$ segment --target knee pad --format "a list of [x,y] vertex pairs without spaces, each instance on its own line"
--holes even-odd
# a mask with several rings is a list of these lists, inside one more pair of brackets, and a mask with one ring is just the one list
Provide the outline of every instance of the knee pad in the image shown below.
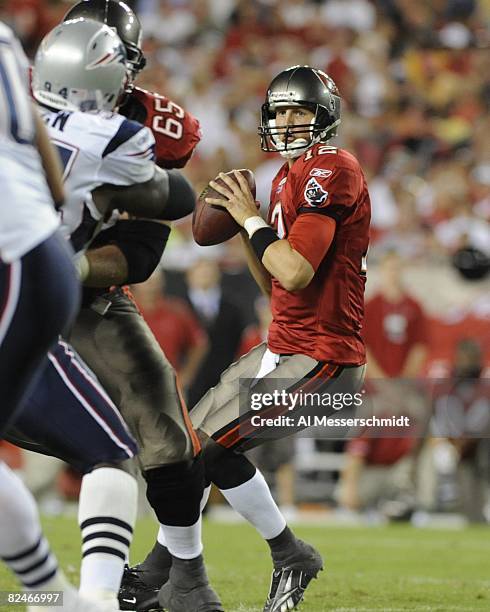
[[204,467],[201,454],[192,461],[185,461],[144,471],[144,477],[147,483],[147,498],[158,518],[159,522],[166,525],[187,526],[195,524],[200,515],[200,507],[204,486]]

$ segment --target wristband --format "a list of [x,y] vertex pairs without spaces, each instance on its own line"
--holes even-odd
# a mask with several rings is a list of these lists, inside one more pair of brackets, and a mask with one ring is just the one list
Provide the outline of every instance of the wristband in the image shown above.
[[265,227],[262,227],[254,232],[252,237],[250,239],[250,243],[259,260],[262,261],[264,253],[269,246],[274,242],[280,240],[278,236],[274,230],[269,226]]
[[253,235],[258,229],[270,227],[263,218],[257,215],[258,216],[253,216],[248,218],[244,223],[244,228],[247,232],[250,239]]
[[80,281],[82,283],[85,281],[89,274],[90,270],[90,265],[87,256],[83,255],[77,259],[74,263],[77,274]]

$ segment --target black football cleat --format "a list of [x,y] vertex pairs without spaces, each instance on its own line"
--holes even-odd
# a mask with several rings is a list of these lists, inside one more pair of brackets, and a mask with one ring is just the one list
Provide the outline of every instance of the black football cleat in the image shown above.
[[202,556],[198,559],[190,560],[187,569],[185,561],[181,561],[178,569],[173,565],[170,571],[170,577],[160,590],[159,597],[159,602],[163,609],[169,612],[224,612],[220,599],[210,585],[202,561]]
[[124,611],[139,612],[159,612],[163,610],[158,600],[158,596],[161,585],[168,579],[168,576],[164,576],[159,585],[149,584],[145,579],[145,572],[140,569],[138,565],[131,568],[126,565],[124,571],[118,597],[120,610]]
[[321,555],[311,546],[300,540],[296,540],[296,547],[279,562],[273,570],[270,589],[267,600],[262,612],[287,612],[296,608],[303,599],[305,591],[309,584],[323,568],[323,561]]

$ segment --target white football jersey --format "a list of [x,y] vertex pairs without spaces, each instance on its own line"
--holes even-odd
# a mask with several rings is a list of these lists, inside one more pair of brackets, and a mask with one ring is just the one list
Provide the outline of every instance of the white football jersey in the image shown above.
[[[153,177],[155,171],[154,160],[154,138],[151,131],[137,122],[131,121],[118,114],[105,111],[81,113],[77,112],[55,111],[39,106],[39,110],[45,122],[52,142],[58,148],[64,169],[64,177],[66,198],[62,211],[62,229],[70,238],[76,252],[82,252],[101,228],[109,226],[95,206],[91,193],[97,187],[103,184],[125,186],[148,181]],[[117,210],[111,217],[112,223],[118,216]]]
[[28,62],[19,43],[10,29],[0,21],[0,183],[1,187],[0,220],[0,259],[9,263],[21,257],[37,246],[51,235],[59,225],[59,218],[55,211],[38,152],[34,145],[35,127],[28,87]]

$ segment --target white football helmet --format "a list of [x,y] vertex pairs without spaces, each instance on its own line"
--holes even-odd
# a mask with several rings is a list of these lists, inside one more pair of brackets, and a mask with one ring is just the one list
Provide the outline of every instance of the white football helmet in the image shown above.
[[75,19],[64,22],[56,27],[44,38],[36,55],[34,64],[32,85],[34,98],[40,103],[52,108],[71,111],[113,110],[125,88],[128,76],[126,51],[124,46],[114,29],[91,19]]

